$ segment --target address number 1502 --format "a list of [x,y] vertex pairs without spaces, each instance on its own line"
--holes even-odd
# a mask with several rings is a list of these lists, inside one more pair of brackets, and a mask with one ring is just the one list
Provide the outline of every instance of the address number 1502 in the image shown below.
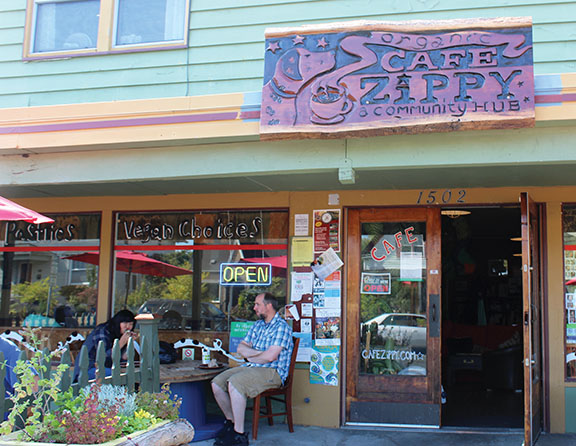
[[465,189],[455,190],[447,189],[445,190],[438,190],[420,191],[417,200],[417,204],[436,204],[440,203],[444,204],[455,203],[465,203],[467,191]]

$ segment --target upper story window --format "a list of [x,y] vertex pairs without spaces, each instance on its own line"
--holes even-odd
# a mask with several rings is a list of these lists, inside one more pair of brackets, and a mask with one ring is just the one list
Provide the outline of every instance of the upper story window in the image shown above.
[[113,52],[151,50],[184,46],[187,42],[189,0],[28,0],[28,11],[24,55],[26,59],[100,54]]

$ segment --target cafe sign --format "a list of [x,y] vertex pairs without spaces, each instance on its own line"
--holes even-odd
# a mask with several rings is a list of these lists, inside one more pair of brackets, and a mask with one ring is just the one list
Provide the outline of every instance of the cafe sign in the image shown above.
[[262,92],[260,131],[262,139],[319,138],[380,135],[473,129],[493,129],[531,127],[535,123],[532,29],[531,17],[397,22],[355,22],[308,26],[292,29],[280,28],[266,30],[264,86]]

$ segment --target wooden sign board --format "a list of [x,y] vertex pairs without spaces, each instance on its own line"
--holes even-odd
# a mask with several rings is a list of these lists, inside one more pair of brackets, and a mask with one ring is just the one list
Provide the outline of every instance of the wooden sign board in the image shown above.
[[260,128],[261,139],[314,138],[332,138],[449,131],[471,129],[493,129],[531,127],[535,123],[532,29],[531,18],[511,18],[397,22],[354,22],[300,27],[295,29],[271,29],[266,31],[265,66]]

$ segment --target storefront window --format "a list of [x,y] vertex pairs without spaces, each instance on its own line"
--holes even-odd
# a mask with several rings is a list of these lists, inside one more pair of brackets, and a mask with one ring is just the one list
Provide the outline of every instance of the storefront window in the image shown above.
[[100,246],[100,214],[73,215],[61,214],[49,214],[56,222],[38,225],[22,222],[0,222],[0,233],[4,234],[0,246],[0,278],[2,285],[0,308],[0,326],[37,326],[74,327],[93,326],[96,318],[98,263],[88,264],[75,260],[78,255],[84,253],[91,253],[98,259]]
[[286,300],[286,264],[288,229],[288,213],[284,211],[223,211],[191,212],[118,214],[117,218],[115,256],[114,311],[127,308],[136,313],[155,313],[161,315],[159,329],[229,331],[231,322],[255,319],[253,308],[255,296],[261,292],[272,292],[283,306]]
[[426,375],[427,329],[426,306],[426,281],[425,224],[418,222],[400,222],[396,223],[362,223],[361,308],[361,345],[360,372],[365,374],[384,375]]
[[564,243],[564,271],[565,293],[565,335],[566,345],[565,349],[566,361],[566,378],[571,379],[576,378],[576,205],[565,205],[563,211]]

